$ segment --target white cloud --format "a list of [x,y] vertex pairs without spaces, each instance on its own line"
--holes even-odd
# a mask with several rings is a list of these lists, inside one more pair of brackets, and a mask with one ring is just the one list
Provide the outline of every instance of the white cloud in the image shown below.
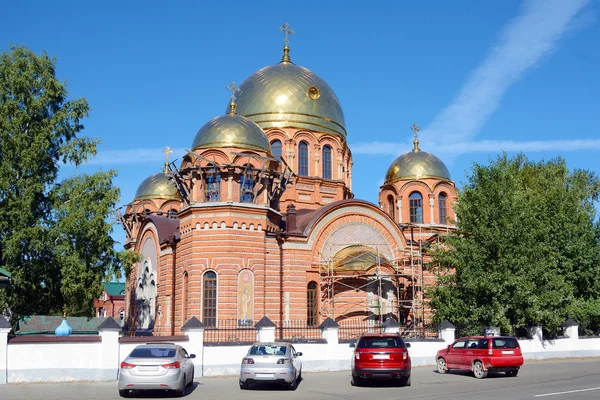
[[441,111],[427,128],[420,133],[420,140],[430,148],[435,145],[453,143],[472,139],[498,107],[507,90],[528,70],[535,66],[541,59],[555,49],[559,41],[578,18],[589,0],[526,0],[521,13],[505,26],[496,45],[491,48],[488,55],[472,73],[450,105]]
[[[470,153],[491,152],[542,152],[546,151],[555,152],[584,151],[595,151],[600,150],[600,139],[576,139],[570,140],[530,141],[496,140],[472,141],[464,141],[437,145],[435,151],[435,155],[457,155]],[[412,148],[412,145],[397,143],[374,142],[370,143],[358,143],[351,146],[354,155],[358,154],[395,156],[408,151]]]
[[[165,159],[164,148],[132,148],[134,149],[118,150],[114,150],[98,151],[96,157],[88,161],[87,165],[96,165],[105,164],[109,165],[126,164],[151,163],[164,163]],[[179,159],[188,152],[183,149],[172,149],[173,153],[169,157],[170,160]]]

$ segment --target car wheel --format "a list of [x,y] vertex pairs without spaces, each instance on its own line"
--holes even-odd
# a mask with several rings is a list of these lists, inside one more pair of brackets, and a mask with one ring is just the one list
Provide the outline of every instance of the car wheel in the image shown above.
[[447,366],[446,361],[445,359],[440,357],[437,361],[437,367],[438,373],[443,374],[445,374],[447,371]]
[[174,391],[175,397],[183,397],[185,393],[186,382],[186,378],[185,375],[184,375],[181,382],[180,383],[180,388]]
[[517,369],[515,370],[507,371],[506,374],[507,376],[512,377],[516,377],[518,373],[519,370]]
[[239,383],[240,389],[243,390],[247,390],[249,387],[249,383],[247,382],[242,382],[240,379]]
[[296,377],[294,373],[294,377],[293,381],[288,384],[288,389],[291,390],[296,390],[298,382],[298,379],[297,381]]
[[473,365],[473,372],[474,374],[477,379],[481,379],[487,377],[488,372],[484,370],[483,364],[479,361],[475,361]]
[[119,395],[124,398],[128,398],[130,393],[130,391],[128,390],[119,390]]
[[193,384],[193,383],[195,372],[194,368],[192,368],[191,375],[191,377],[187,385],[188,386],[192,386]]
[[362,384],[362,382],[360,378],[356,377],[353,375],[351,375],[351,385],[354,386],[361,386]]
[[297,380],[300,381],[302,380],[302,369],[300,369]]

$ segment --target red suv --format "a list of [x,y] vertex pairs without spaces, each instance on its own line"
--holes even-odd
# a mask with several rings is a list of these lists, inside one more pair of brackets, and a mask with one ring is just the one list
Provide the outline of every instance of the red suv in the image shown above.
[[362,334],[355,344],[349,345],[355,348],[351,363],[352,374],[351,383],[354,386],[361,385],[365,380],[372,379],[397,379],[402,386],[411,386],[411,360],[407,348],[411,346],[403,340],[399,334]]
[[513,337],[489,336],[478,336],[476,337],[470,337],[460,338],[446,348],[437,352],[436,359],[438,372],[443,374],[452,369],[471,370],[477,379],[485,378],[489,372],[504,372],[509,376],[515,377],[523,363],[523,358],[519,344],[517,339]]

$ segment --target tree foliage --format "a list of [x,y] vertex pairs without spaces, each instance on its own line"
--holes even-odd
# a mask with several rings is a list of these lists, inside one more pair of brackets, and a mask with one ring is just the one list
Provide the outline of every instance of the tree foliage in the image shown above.
[[456,324],[471,326],[491,325],[501,327],[504,332],[513,332],[530,324],[540,324],[550,331],[556,331],[568,316],[572,316],[596,329],[600,326],[600,249],[599,230],[594,202],[598,200],[600,184],[597,176],[590,172],[581,170],[569,171],[564,160],[559,158],[548,162],[532,162],[520,153],[512,159],[503,154],[486,166],[475,164],[455,207],[458,231],[448,237],[443,246],[433,251],[433,265],[438,267],[440,284],[429,292],[435,317],[439,321],[447,319]]
[[12,273],[12,283],[8,289],[0,291],[0,309],[8,309],[15,319],[26,315],[60,313],[65,305],[72,315],[92,315],[93,300],[101,294],[103,280],[118,273],[129,255],[114,251],[115,244],[110,235],[113,226],[107,220],[119,198],[119,190],[111,185],[115,171],[76,176],[59,181],[60,164],[70,163],[78,166],[96,154],[97,140],[77,135],[83,130],[82,119],[88,116],[90,109],[86,99],[67,100],[67,85],[56,78],[55,70],[56,60],[44,53],[38,56],[23,46],[13,46],[10,51],[0,54],[0,265]]

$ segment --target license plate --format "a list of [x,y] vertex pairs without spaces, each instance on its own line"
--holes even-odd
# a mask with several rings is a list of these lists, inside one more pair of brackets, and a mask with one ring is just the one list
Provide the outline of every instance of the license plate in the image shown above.
[[502,354],[505,355],[510,355],[514,354],[514,351],[510,350],[506,350],[502,351]]
[[158,367],[154,366],[140,366],[138,367],[140,371],[158,371]]
[[378,359],[380,360],[389,359],[389,355],[385,354],[375,354],[374,356],[373,354],[373,359]]
[[274,378],[274,374],[270,374],[258,373],[255,375],[256,379],[267,379]]

